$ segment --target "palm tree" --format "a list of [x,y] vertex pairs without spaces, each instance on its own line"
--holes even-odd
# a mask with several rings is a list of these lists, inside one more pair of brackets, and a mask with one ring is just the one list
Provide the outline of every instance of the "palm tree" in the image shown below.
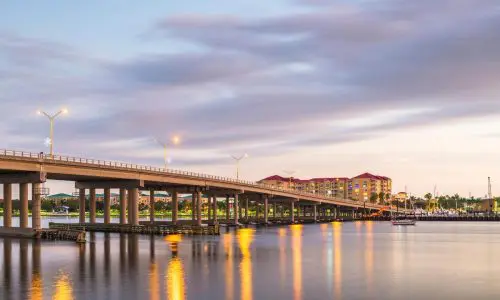
[[378,195],[374,192],[373,192],[370,197],[370,201],[371,203],[375,203],[378,197]]
[[428,201],[430,201],[433,197],[431,193],[428,193],[424,195],[424,198]]
[[383,205],[385,198],[385,194],[384,192],[380,192],[378,196],[380,203],[382,203]]

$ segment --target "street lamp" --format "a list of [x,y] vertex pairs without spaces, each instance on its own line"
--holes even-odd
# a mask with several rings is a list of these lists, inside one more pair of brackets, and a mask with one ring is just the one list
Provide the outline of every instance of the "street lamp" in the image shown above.
[[164,157],[165,169],[167,169],[168,161],[168,147],[169,145],[173,145],[174,146],[179,144],[180,143],[180,139],[178,136],[174,136],[169,143],[165,143],[155,138],[154,140],[160,145],[163,147],[164,151]]
[[47,117],[49,119],[50,123],[50,138],[49,136],[50,142],[49,140],[50,148],[50,156],[53,157],[53,147],[54,141],[53,143],[54,127],[54,122],[57,117],[62,114],[67,114],[68,112],[68,110],[64,108],[57,112],[56,114],[52,115],[40,110],[38,111],[37,112],[38,115],[43,115]]
[[248,154],[245,153],[244,155],[238,157],[234,156],[230,156],[236,161],[236,176],[238,180],[239,178],[239,163],[242,159],[247,158],[248,158]]
[[293,174],[297,173],[295,172],[297,171],[288,170],[284,170],[282,171],[289,175],[289,189],[292,189],[292,184]]

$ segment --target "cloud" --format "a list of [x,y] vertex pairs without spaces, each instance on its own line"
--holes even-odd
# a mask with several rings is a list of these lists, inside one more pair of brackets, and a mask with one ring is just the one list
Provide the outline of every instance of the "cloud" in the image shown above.
[[[33,109],[41,103],[55,109],[65,101],[76,108],[56,129],[61,149],[96,156],[108,149],[115,151],[118,141],[133,142],[122,144],[121,157],[149,161],[147,149],[157,147],[146,141],[153,137],[163,138],[176,134],[182,135],[184,148],[196,151],[189,155],[178,152],[177,160],[183,163],[204,164],[211,161],[223,163],[228,154],[248,152],[266,156],[278,155],[301,148],[347,143],[376,138],[391,132],[463,121],[468,119],[499,114],[500,44],[500,15],[496,1],[409,1],[303,1],[299,4],[309,8],[303,13],[284,13],[276,17],[250,18],[234,15],[181,14],[154,21],[154,30],[160,41],[189,43],[192,47],[188,51],[172,53],[141,53],[130,59],[118,61],[93,61],[81,69],[79,63],[76,74],[55,71],[83,55],[68,47],[22,38],[0,38],[0,57],[16,55],[15,60],[23,63],[24,68],[0,68],[0,78],[11,78],[0,85],[4,91],[0,107],[18,115]],[[21,126],[6,126],[9,134],[40,136],[40,142],[47,133],[40,121],[26,118]],[[345,126],[353,119],[375,119],[371,125]],[[409,111],[389,118],[383,114],[389,110]],[[38,57],[45,63],[39,65],[29,61]],[[209,156],[201,161],[195,156],[204,154]],[[29,148],[30,139],[20,144]],[[100,144],[103,139],[111,143]]]

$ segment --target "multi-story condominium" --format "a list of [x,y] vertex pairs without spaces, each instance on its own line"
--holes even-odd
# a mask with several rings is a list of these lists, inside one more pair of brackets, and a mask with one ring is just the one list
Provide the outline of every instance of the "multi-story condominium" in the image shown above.
[[[356,188],[357,192],[353,188],[353,186],[359,186],[360,184],[356,178],[350,179],[346,177],[320,178],[314,178],[306,180],[282,177],[278,175],[274,175],[261,180],[257,183],[267,184],[273,187],[286,189],[287,188],[323,195],[339,198],[350,198],[360,200],[364,200],[359,197],[361,192],[361,188]],[[374,192],[391,189],[390,179],[382,176],[376,176],[380,182],[377,181],[373,183],[373,190]],[[361,180],[361,186],[363,185],[363,180]],[[372,189],[370,184],[370,193]]]
[[361,201],[369,201],[377,203],[382,203],[390,197],[392,189],[392,181],[389,177],[375,175],[368,173],[364,173],[353,178],[349,181],[348,194],[348,198],[351,199]]

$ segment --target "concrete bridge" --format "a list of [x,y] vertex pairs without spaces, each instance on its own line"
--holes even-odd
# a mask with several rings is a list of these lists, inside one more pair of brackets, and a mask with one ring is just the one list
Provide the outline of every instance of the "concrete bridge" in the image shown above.
[[[385,207],[381,205],[325,196],[300,191],[278,188],[253,182],[190,172],[166,169],[149,166],[82,158],[6,150],[0,150],[0,181],[4,186],[4,227],[11,227],[12,207],[12,184],[20,184],[20,228],[28,227],[28,193],[30,184],[32,189],[32,229],[41,229],[40,212],[42,192],[42,185],[47,179],[69,181],[74,181],[80,201],[79,219],[81,223],[85,223],[85,201],[87,192],[90,198],[89,223],[96,223],[96,189],[104,189],[104,224],[110,224],[110,189],[120,189],[120,224],[139,225],[138,208],[139,191],[144,190],[150,191],[150,221],[154,223],[154,191],[169,191],[172,196],[172,224],[178,224],[178,194],[192,194],[193,211],[192,222],[197,225],[202,225],[201,194],[208,195],[208,221],[217,223],[217,198],[226,197],[226,221],[235,224],[239,223],[244,208],[245,216],[248,220],[249,202],[263,207],[262,222],[267,223],[269,219],[269,205],[273,205],[273,214],[280,210],[282,215],[285,208],[289,211],[288,218],[292,222],[306,212],[315,220],[328,212],[333,218],[348,213],[355,217],[360,208],[370,211],[379,211]],[[232,199],[232,215],[229,209],[229,200]]]

